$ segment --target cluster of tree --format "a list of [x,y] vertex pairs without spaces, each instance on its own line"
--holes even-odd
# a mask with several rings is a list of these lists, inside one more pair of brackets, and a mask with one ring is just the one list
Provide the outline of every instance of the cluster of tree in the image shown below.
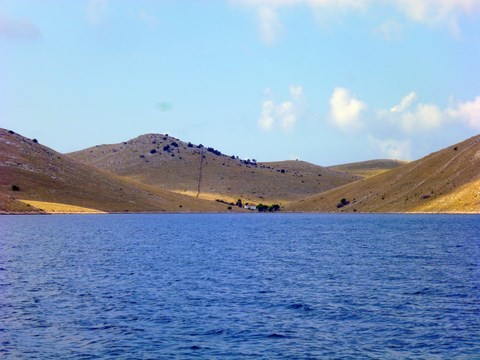
[[246,165],[257,166],[256,160],[254,158],[253,160],[247,159],[248,160],[243,160],[243,163]]
[[276,204],[270,205],[270,206],[262,204],[260,204],[256,206],[258,212],[276,212],[280,210],[280,205]]
[[218,156],[220,156],[223,154],[220,151],[215,149],[211,147],[209,147],[208,146],[207,151],[212,153]]

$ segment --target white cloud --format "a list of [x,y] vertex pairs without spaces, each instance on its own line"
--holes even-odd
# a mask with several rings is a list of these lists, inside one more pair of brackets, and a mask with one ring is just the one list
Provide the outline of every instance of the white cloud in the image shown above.
[[381,140],[369,135],[368,138],[370,145],[380,152],[384,156],[391,159],[407,160],[411,160],[411,143],[408,141],[400,141],[389,138]]
[[443,113],[438,106],[431,104],[419,104],[416,109],[412,112],[408,112],[404,113],[401,117],[401,126],[404,132],[410,134],[415,132],[432,130],[441,126],[443,117]]
[[299,99],[303,97],[303,90],[302,86],[297,86],[291,85],[289,91],[290,89],[290,94],[293,99]]
[[446,112],[451,118],[466,122],[468,126],[474,129],[480,129],[480,96],[477,96],[473,101],[469,101],[461,103],[459,103],[456,107],[447,109]]
[[293,129],[297,121],[297,112],[294,104],[290,100],[282,103],[278,106],[277,111],[280,121],[280,125],[283,130],[289,131]]
[[0,13],[0,37],[16,40],[35,40],[41,37],[41,33],[37,26],[27,19],[12,19],[7,16]]
[[398,112],[402,112],[408,109],[411,104],[417,97],[416,93],[414,92],[410,92],[409,94],[404,97],[398,105],[396,105],[389,110],[394,113]]
[[[447,26],[455,36],[461,32],[458,23],[459,18],[466,15],[471,16],[480,12],[480,0],[394,0],[390,1],[380,0],[231,0],[232,3],[255,8],[258,15],[262,41],[271,44],[277,39],[282,25],[277,13],[280,8],[296,6],[304,6],[309,7],[316,18],[324,18],[326,13],[329,17],[340,14],[372,8],[382,6],[391,7],[410,21],[431,25],[443,24]],[[402,27],[400,23],[391,20],[381,24],[376,31],[388,40],[396,39],[401,35]]]
[[257,14],[259,22],[259,26],[260,36],[263,42],[269,45],[273,44],[277,39],[282,29],[282,25],[274,8],[269,6],[262,6],[257,9]]
[[87,4],[86,11],[86,17],[88,22],[94,25],[101,24],[105,19],[107,13],[108,7],[108,0],[89,0]]
[[259,127],[264,130],[271,130],[274,124],[274,117],[273,119],[274,114],[275,106],[274,102],[270,100],[267,100],[263,102],[262,107],[261,116],[258,122]]
[[342,130],[348,132],[352,132],[359,129],[362,125],[359,117],[362,111],[363,111],[367,108],[366,104],[351,95],[348,89],[342,88],[336,88],[333,93],[330,99],[330,112],[331,118],[335,125],[339,127]]
[[[302,115],[304,103],[303,90],[302,86],[296,86],[292,85],[289,90],[291,99],[277,104],[272,99],[263,100],[261,114],[257,124],[262,130],[269,131],[277,127],[286,132],[289,132],[293,130],[300,116]],[[272,95],[272,91],[268,87],[264,92],[264,94],[269,97]]]
[[466,15],[472,14],[480,9],[480,0],[396,0],[396,7],[411,20],[418,22],[434,24],[440,22],[449,22],[453,21],[461,15],[468,14]]

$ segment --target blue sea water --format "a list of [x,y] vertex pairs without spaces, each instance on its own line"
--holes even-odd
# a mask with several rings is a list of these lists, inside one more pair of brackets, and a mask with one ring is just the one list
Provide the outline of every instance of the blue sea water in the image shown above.
[[405,358],[472,359],[480,357],[480,217],[463,215],[359,215],[247,214],[131,215],[0,216],[0,358],[54,359],[67,358],[89,359],[100,358],[285,358],[298,359],[349,358]]

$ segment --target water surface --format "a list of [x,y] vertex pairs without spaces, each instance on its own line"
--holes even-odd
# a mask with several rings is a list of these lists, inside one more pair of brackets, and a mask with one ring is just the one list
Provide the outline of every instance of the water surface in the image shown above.
[[476,358],[480,352],[480,216],[451,215],[337,215],[266,214],[137,215],[0,216],[0,356],[7,358],[193,358],[469,358]]

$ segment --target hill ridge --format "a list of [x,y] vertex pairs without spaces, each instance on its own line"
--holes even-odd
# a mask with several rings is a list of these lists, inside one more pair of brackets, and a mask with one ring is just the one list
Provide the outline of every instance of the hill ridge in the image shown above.
[[[200,197],[209,199],[236,200],[240,198],[249,202],[287,203],[358,179],[361,177],[301,161],[265,162],[258,162],[254,159],[245,160],[233,155],[227,155],[212,147],[207,147],[201,144],[192,144],[164,134],[145,134],[120,143],[104,145],[99,145],[71,153],[66,155],[77,160],[144,184],[175,192],[196,196],[198,192],[198,178],[202,179]],[[202,173],[198,173],[202,162]]]
[[121,212],[130,211],[137,212],[152,211],[156,212],[167,211],[183,212],[188,211],[222,211],[226,209],[217,204],[199,199],[195,199],[166,191],[149,188],[140,184],[134,184],[117,176],[76,161],[45,146],[40,144],[34,139],[29,139],[10,130],[0,129],[0,167],[2,176],[0,178],[0,212],[46,212],[34,206],[39,202],[50,209],[55,203],[58,209],[75,207],[108,212]]
[[[377,175],[292,203],[287,208],[292,211],[365,212],[394,212],[435,211],[435,207],[431,205],[441,198],[451,198],[451,203],[443,202],[442,211],[460,212],[468,208],[468,212],[480,212],[480,193],[474,185],[480,177],[480,134],[457,144],[432,153],[420,159],[405,165]],[[454,195],[462,189],[462,196]],[[340,203],[343,198],[348,204]]]

